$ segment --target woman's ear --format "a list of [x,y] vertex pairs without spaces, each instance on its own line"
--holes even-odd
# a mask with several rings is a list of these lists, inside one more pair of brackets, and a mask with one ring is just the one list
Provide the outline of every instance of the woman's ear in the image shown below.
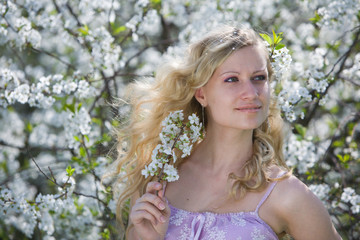
[[203,87],[198,88],[195,92],[195,97],[200,104],[204,107],[206,107],[207,103],[206,98],[204,94],[204,90]]

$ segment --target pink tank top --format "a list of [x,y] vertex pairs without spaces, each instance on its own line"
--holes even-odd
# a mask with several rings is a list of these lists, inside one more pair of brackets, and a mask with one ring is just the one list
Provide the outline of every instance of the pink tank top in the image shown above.
[[[277,182],[276,181],[271,183],[267,190],[267,191],[258,204],[255,211],[249,212],[224,213],[204,212],[192,212],[176,208],[169,203],[171,214],[168,229],[165,238],[167,240],[195,240],[199,239],[204,240],[279,240],[276,234],[272,229],[265,221],[261,219],[258,213],[259,209],[271,193]],[[279,177],[283,175],[283,172]]]

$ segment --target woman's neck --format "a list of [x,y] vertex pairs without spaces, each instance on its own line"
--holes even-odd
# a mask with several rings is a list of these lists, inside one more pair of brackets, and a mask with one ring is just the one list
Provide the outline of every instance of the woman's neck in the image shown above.
[[195,160],[207,171],[212,174],[219,175],[228,174],[235,171],[236,169],[240,169],[244,164],[252,155],[252,145],[253,130],[242,130],[213,128],[207,130],[205,138],[199,145],[195,151]]

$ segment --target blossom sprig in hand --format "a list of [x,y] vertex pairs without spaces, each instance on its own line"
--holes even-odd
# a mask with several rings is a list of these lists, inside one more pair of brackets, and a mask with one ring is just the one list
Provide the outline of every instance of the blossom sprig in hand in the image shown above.
[[199,122],[199,118],[194,113],[188,117],[188,122],[184,123],[184,115],[182,110],[178,111],[172,112],[166,117],[162,123],[163,128],[159,135],[161,143],[156,146],[152,153],[152,162],[142,170],[142,174],[146,178],[150,176],[158,176],[158,181],[164,180],[170,182],[178,180],[179,176],[177,170],[173,165],[176,161],[177,157],[175,153],[175,148],[182,152],[181,158],[189,156],[193,145],[202,134],[202,123]]

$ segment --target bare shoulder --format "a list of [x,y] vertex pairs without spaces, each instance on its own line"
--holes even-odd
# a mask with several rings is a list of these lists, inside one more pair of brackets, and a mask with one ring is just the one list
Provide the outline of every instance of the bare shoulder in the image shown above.
[[316,197],[303,182],[293,175],[290,175],[290,176],[278,182],[276,187],[277,191],[279,191],[283,193],[286,193],[286,197],[284,200],[290,204],[299,201],[299,197],[301,198],[305,198],[309,197],[311,198]]
[[280,219],[282,219],[284,230],[296,239],[315,239],[319,240],[324,239],[341,239],[337,233],[332,223],[328,212],[322,202],[311,191],[307,186],[294,175],[290,175],[289,177],[278,182],[274,190],[273,200],[280,204],[278,205],[277,212]]

